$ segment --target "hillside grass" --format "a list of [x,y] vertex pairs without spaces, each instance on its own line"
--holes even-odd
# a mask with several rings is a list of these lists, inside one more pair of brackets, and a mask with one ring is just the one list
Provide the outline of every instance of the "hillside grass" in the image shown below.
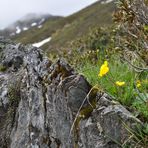
[[[83,74],[92,85],[93,86],[97,84],[102,91],[106,92],[111,96],[117,101],[124,105],[132,110],[135,110],[135,113],[133,112],[136,116],[140,115],[147,120],[148,120],[148,106],[147,101],[148,93],[147,95],[148,85],[148,78],[145,72],[137,73],[135,70],[126,63],[122,62],[118,57],[112,57],[106,61],[108,61],[109,72],[104,76],[102,77],[97,76],[99,75],[100,68],[103,63],[106,60],[98,60],[98,63],[94,64],[93,64],[88,61],[81,67],[80,67],[78,71]],[[117,81],[126,83],[122,86],[118,86],[116,83]]]
[[[66,25],[61,29],[59,30],[52,36],[53,38],[49,44],[50,48],[54,47],[55,45],[60,48],[62,45],[62,47],[64,46],[66,47],[68,42],[70,42],[84,35],[88,34],[91,29],[95,27],[104,26],[111,26],[113,22],[112,21],[112,14],[115,9],[115,5],[112,3],[105,4],[95,3],[95,4],[83,10],[78,13],[74,14],[74,15],[76,19],[70,23]],[[72,17],[74,16],[69,16]]]
[[12,40],[26,44],[32,44],[30,43],[40,42],[41,40],[45,40],[44,39],[49,37],[53,33],[61,26],[59,25],[61,24],[57,23],[63,19],[60,17],[52,17],[54,18],[49,18],[48,21],[47,21],[43,24],[42,28],[40,28],[34,27],[26,31],[22,32],[19,34],[13,37],[12,36]]

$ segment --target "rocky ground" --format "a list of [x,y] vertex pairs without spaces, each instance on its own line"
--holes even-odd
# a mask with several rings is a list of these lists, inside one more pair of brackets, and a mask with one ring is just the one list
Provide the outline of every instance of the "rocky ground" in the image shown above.
[[53,63],[44,55],[40,49],[30,46],[24,46],[20,44],[13,43],[12,41],[0,38],[0,70],[1,68],[0,77],[0,148],[118,148],[126,146],[132,147],[136,147],[136,142],[132,133],[136,132],[137,125],[142,126],[142,122],[135,118],[125,107],[114,101],[107,94],[103,93],[97,92],[95,88],[93,89],[83,76],[75,72],[64,60],[60,59]]

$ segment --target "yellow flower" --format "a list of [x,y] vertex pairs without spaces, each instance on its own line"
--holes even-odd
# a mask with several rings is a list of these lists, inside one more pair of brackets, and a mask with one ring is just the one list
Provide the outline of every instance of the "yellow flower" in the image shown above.
[[140,80],[137,80],[136,86],[139,88],[140,86],[141,88],[141,84]]
[[118,86],[122,86],[126,84],[124,83],[126,82],[116,81],[116,85]]
[[99,77],[103,77],[105,75],[109,72],[108,62],[106,60],[102,66],[101,65],[100,71],[98,75]]
[[142,86],[141,85],[139,82],[137,85],[138,88]]

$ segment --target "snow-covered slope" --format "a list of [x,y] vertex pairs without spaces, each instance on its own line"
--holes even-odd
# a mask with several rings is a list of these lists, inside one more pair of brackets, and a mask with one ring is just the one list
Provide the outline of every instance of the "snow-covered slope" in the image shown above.
[[31,44],[36,47],[40,47],[49,42],[50,42],[51,38],[52,37],[49,37],[37,43]]

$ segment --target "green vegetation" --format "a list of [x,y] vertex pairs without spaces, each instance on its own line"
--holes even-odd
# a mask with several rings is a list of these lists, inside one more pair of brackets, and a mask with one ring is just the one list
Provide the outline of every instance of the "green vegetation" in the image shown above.
[[[98,64],[92,64],[88,62],[84,65],[86,66],[81,67],[79,71],[83,73],[87,78],[89,82],[93,85],[98,84],[100,89],[101,89],[106,92],[114,98],[120,102],[124,105],[131,107],[133,109],[137,109],[138,113],[137,111],[136,114],[142,114],[142,116],[146,119],[148,119],[148,115],[147,96],[147,92],[146,92],[148,88],[148,80],[144,72],[138,73],[134,71],[131,67],[129,67],[128,63],[124,63],[119,59],[116,57],[112,57],[108,60],[109,66],[108,64],[109,70],[109,71],[105,76],[101,77],[98,76],[99,72],[99,70],[103,61],[99,61]],[[116,84],[117,81],[122,82],[126,83],[122,86],[120,86],[118,83]],[[141,82],[139,86],[137,82]]]

